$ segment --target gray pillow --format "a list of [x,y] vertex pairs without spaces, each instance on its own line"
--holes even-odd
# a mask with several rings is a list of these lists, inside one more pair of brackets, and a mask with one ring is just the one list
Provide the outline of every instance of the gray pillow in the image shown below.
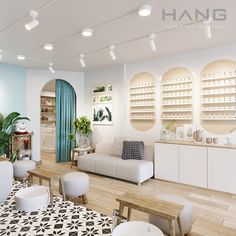
[[124,141],[123,144],[122,159],[126,160],[129,159],[143,160],[144,158],[144,143],[141,141]]

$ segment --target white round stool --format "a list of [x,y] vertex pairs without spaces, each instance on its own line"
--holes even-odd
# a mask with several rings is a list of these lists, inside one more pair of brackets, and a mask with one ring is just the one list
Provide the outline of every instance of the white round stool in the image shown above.
[[[190,202],[183,198],[179,196],[171,195],[167,195],[161,194],[163,195],[158,195],[158,198],[162,200],[168,201],[174,203],[179,204],[184,206],[183,210],[180,215],[180,219],[184,235],[190,232],[192,227],[192,205]],[[168,221],[158,216],[150,214],[149,217],[149,221],[150,223],[155,225],[161,229],[165,234],[169,234],[169,228]],[[177,224],[177,222],[175,222],[175,231],[178,236],[179,234],[179,230]]]
[[113,236],[134,236],[132,235],[139,236],[164,236],[164,235],[161,230],[157,227],[149,223],[137,221],[129,221],[119,225],[113,230],[112,235]]
[[89,177],[87,174],[80,172],[72,172],[64,175],[61,179],[63,187],[60,186],[60,193],[63,193],[62,189],[64,189],[64,193],[65,197],[71,197],[71,198],[75,197],[79,197],[81,196],[83,200],[84,205],[85,204],[87,203],[87,199],[86,194],[89,190]]
[[29,187],[21,189],[22,190],[17,191],[15,196],[16,206],[19,211],[23,211],[30,212],[35,211],[42,208],[47,207],[49,203],[49,192],[48,187],[42,186],[32,186],[34,187]]
[[27,171],[31,170],[36,169],[36,163],[34,161],[30,160],[20,160],[22,161],[17,161],[13,163],[14,177],[17,178],[25,178],[29,176],[28,172]]

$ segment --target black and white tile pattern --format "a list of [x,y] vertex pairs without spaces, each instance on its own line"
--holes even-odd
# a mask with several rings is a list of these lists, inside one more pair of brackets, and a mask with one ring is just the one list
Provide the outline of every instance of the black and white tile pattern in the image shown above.
[[7,200],[0,205],[0,236],[52,236],[56,235],[61,236],[96,236],[100,235],[111,236],[111,232],[112,222],[111,218],[82,206],[76,206],[71,202],[62,200],[62,198],[54,197],[53,202],[54,207],[45,208],[38,211],[30,212],[21,212],[16,209],[15,196],[16,192],[24,186],[19,182],[14,182],[12,191]]

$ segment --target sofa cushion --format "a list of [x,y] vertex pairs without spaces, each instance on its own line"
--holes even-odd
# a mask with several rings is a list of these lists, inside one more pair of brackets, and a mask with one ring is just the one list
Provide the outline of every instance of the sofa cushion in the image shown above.
[[123,146],[124,137],[115,137],[112,147],[111,151],[111,155],[116,156],[122,157],[120,156],[122,156]]
[[129,159],[143,160],[144,158],[144,143],[141,141],[125,141],[124,140],[123,145],[122,159],[126,160]]

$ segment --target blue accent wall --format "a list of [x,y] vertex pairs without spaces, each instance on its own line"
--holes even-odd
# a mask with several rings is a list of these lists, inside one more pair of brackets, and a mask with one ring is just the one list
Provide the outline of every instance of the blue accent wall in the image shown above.
[[27,106],[26,93],[27,87],[27,83],[26,70],[22,68],[19,67],[2,64],[0,64],[0,111],[3,115],[7,115],[11,112],[16,111],[20,113],[22,115],[26,115]]

